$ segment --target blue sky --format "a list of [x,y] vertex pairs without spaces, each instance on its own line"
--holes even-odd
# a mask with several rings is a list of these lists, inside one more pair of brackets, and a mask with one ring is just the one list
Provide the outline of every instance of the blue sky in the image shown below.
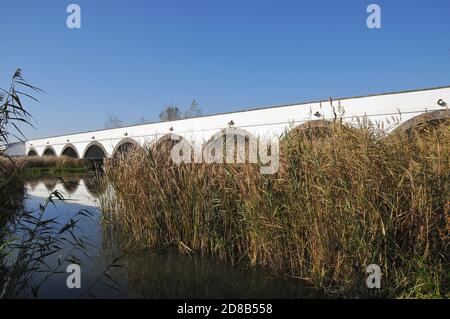
[[[6,87],[10,76],[17,67],[22,68],[25,79],[46,91],[39,95],[40,104],[29,103],[29,109],[36,121],[36,129],[25,128],[26,137],[31,138],[102,128],[109,112],[114,113],[126,123],[133,124],[142,116],[155,122],[164,105],[172,104],[185,109],[194,98],[206,114],[335,97],[340,97],[437,86],[450,85],[450,0],[419,1],[393,0],[380,1],[343,0],[285,1],[246,0],[110,1],[95,0],[50,1],[0,0],[0,29],[2,33],[0,56],[0,87]],[[66,28],[66,6],[71,3],[80,4],[82,29],[76,30]],[[371,2],[381,5],[382,29],[368,29],[366,8]]]

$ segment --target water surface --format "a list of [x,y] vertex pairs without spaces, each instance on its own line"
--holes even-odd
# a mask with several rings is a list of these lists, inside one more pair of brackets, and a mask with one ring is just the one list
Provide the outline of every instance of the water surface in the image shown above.
[[[49,205],[45,213],[46,218],[56,218],[60,224],[66,224],[79,210],[87,210],[92,214],[92,218],[86,218],[80,221],[74,235],[87,237],[93,246],[88,248],[87,255],[81,253],[75,254],[81,261],[81,289],[69,289],[66,284],[68,275],[65,271],[66,263],[59,267],[60,273],[52,275],[41,287],[39,293],[40,298],[165,298],[299,298],[320,296],[316,290],[306,287],[300,280],[276,278],[261,269],[229,264],[209,257],[181,254],[173,250],[155,251],[129,251],[119,260],[120,268],[108,268],[116,257],[123,255],[124,251],[114,234],[103,229],[101,222],[102,214],[98,208],[99,204],[98,193],[90,177],[78,177],[62,178],[47,177],[26,181],[27,194],[25,201],[27,210],[37,210],[52,191],[56,190],[64,196],[65,202],[58,201],[53,205]],[[53,256],[46,262],[57,267],[57,256]],[[68,252],[71,246],[63,247],[62,253]],[[42,280],[42,275],[34,280]],[[107,268],[107,275],[103,274]]]

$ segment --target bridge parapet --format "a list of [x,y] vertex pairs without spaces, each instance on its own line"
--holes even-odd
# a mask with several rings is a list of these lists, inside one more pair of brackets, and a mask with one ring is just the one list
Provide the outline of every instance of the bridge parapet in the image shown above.
[[85,156],[91,147],[95,145],[102,149],[106,157],[111,157],[124,141],[131,141],[142,146],[157,142],[161,138],[171,133],[179,135],[193,144],[205,143],[223,129],[231,126],[240,128],[255,136],[269,139],[280,136],[287,131],[307,122],[321,119],[332,121],[339,117],[347,125],[357,125],[363,118],[389,132],[418,116],[428,112],[442,111],[447,108],[446,103],[450,103],[450,87],[442,87],[411,91],[399,92],[357,97],[324,100],[320,101],[287,105],[211,115],[174,121],[153,123],[117,128],[70,134],[26,141],[22,156],[35,151],[40,157],[47,149],[53,149],[56,155],[60,155],[70,147],[77,156]]

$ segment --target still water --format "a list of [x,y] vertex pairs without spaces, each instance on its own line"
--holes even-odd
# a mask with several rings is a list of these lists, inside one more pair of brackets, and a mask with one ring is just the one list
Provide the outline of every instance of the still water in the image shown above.
[[[64,197],[65,201],[56,201],[54,205],[49,205],[45,212],[45,218],[56,218],[60,224],[64,224],[72,218],[81,210],[86,209],[92,214],[91,218],[81,219],[75,230],[76,236],[85,236],[92,244],[85,253],[76,255],[81,262],[81,288],[68,289],[66,282],[69,274],[65,272],[68,263],[63,264],[56,273],[48,278],[40,288],[38,298],[214,298],[306,298],[319,296],[319,292],[305,286],[302,282],[291,279],[275,278],[260,269],[225,263],[210,257],[183,254],[170,250],[156,252],[152,251],[138,252],[123,248],[113,234],[102,227],[102,214],[99,209],[99,198],[94,185],[89,177],[73,177],[60,179],[47,177],[27,181],[25,200],[27,211],[38,209],[53,190],[58,190]],[[123,257],[117,262],[121,267],[108,268],[119,255]],[[57,256],[52,256],[46,263],[57,266]],[[63,253],[69,251],[71,247],[64,247]],[[43,275],[33,280],[42,280]]]

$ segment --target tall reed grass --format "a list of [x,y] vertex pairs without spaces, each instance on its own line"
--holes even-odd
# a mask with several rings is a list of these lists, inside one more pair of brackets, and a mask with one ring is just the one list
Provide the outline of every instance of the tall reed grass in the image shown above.
[[74,168],[77,167],[84,167],[86,164],[85,160],[81,159],[74,159],[69,157],[63,156],[45,156],[41,157],[35,156],[19,156],[21,157],[4,158],[0,158],[0,162],[2,166],[10,170],[15,169],[21,170],[29,168],[42,168],[59,167],[57,168],[70,167]]
[[366,296],[374,294],[366,288],[366,266],[376,263],[382,268],[382,289],[378,292],[378,296],[399,297],[449,296],[449,232],[450,228],[449,205],[449,133],[448,122],[437,127],[423,127],[419,134],[384,136],[370,128],[344,128],[339,125],[332,126],[326,134],[313,134],[292,130],[282,141],[279,173],[272,175],[261,175],[257,164],[190,164],[174,165],[169,160],[168,150],[154,149],[135,151],[105,166],[104,184],[110,189],[103,201],[104,210],[110,212],[114,224],[138,247],[158,248],[174,245],[184,252],[194,251],[204,254],[213,254],[230,262],[240,261],[268,268],[275,274],[303,279],[335,296]]

